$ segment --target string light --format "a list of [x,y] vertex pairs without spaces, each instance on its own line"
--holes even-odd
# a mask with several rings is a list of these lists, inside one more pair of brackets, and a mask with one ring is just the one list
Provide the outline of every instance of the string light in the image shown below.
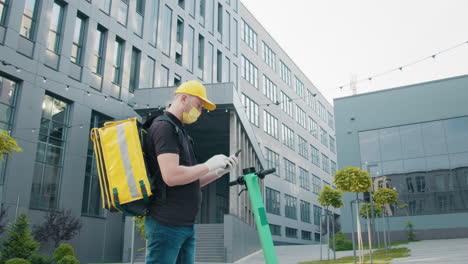
[[67,84],[65,90],[68,91],[69,91],[70,86],[68,85]]
[[47,78],[45,77],[43,77],[43,83],[46,83],[47,82]]

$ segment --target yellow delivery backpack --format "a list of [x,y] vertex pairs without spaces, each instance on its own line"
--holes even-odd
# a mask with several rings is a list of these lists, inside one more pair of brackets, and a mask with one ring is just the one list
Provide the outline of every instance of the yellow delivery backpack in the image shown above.
[[91,131],[91,139],[93,142],[98,172],[103,208],[110,210],[112,212],[120,212],[130,216],[143,216],[148,214],[147,205],[152,194],[143,156],[137,125],[137,119],[133,118],[127,120],[112,122],[106,122],[102,128],[93,128]]

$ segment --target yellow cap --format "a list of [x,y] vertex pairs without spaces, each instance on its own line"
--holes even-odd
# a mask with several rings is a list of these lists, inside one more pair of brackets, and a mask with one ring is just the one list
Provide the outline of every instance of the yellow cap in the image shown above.
[[209,110],[214,110],[217,106],[207,99],[206,90],[206,89],[200,82],[196,81],[189,81],[182,83],[174,92],[175,94],[180,93],[188,94],[191,95],[196,96],[204,101],[204,103],[203,107]]

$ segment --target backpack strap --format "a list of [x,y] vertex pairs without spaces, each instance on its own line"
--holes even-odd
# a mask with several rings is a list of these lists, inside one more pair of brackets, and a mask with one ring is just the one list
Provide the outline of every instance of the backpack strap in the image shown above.
[[[171,124],[174,128],[175,132],[177,135],[179,139],[179,141],[181,141],[181,137],[183,133],[182,131],[177,125],[171,118],[164,114],[163,114],[159,116],[150,121],[152,123],[156,121],[165,121]],[[160,180],[162,184],[161,185],[161,197],[163,201],[165,201],[167,197],[167,185],[164,181],[163,179],[157,179],[155,180]]]

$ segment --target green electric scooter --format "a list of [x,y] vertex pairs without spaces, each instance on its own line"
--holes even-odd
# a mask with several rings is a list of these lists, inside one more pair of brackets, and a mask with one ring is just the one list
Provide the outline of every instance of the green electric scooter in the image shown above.
[[275,172],[275,168],[255,172],[255,168],[251,168],[243,169],[243,176],[239,176],[236,180],[230,182],[228,186],[241,185],[246,186],[246,190],[247,190],[249,194],[255,221],[260,239],[261,245],[263,249],[264,256],[266,264],[278,264],[278,261],[275,250],[269,225],[267,218],[265,209],[260,190],[258,183],[258,178],[263,179],[267,175]]

